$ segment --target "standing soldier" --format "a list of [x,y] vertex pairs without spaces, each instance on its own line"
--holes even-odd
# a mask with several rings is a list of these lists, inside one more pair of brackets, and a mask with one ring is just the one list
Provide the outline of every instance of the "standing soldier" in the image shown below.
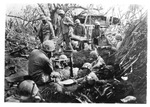
[[98,39],[101,35],[100,27],[100,23],[97,21],[95,21],[95,26],[93,30],[92,31],[92,48],[95,48],[95,45],[98,45],[99,43]]
[[[82,37],[85,37],[85,29],[83,25],[81,24],[79,19],[76,19],[75,22],[76,25],[74,29],[74,34]],[[84,49],[84,43],[80,42],[79,44],[79,48],[82,49]]]
[[61,29],[61,33],[63,37],[64,42],[65,40],[66,45],[66,49],[74,50],[73,49],[73,48],[71,44],[71,38],[70,38],[73,33],[73,27],[72,29],[73,23],[73,22],[69,17],[65,17],[65,12],[63,10],[59,10],[57,11],[58,15],[60,15],[62,19],[61,20],[60,25]]
[[51,19],[49,17],[43,16],[41,17],[42,21],[42,24],[41,22],[40,28],[38,32],[38,36],[41,42],[42,43],[47,40],[51,40],[51,39],[55,38],[55,35],[53,27],[51,22],[50,21]]

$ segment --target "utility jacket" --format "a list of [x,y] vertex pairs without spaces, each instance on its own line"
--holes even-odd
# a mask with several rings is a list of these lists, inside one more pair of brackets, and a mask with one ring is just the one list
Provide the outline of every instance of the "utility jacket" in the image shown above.
[[42,74],[43,73],[49,75],[50,75],[53,70],[52,62],[48,57],[44,51],[35,49],[35,50],[32,51],[29,57],[28,67],[29,75],[32,77],[36,77]]
[[74,30],[74,34],[77,35],[84,37],[85,35],[85,30],[84,26],[80,24],[80,25],[75,26]]

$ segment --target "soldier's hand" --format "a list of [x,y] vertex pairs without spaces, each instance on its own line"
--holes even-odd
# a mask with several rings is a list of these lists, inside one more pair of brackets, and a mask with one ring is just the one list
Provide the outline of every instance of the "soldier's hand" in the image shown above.
[[35,38],[35,40],[38,40],[39,39],[37,35]]

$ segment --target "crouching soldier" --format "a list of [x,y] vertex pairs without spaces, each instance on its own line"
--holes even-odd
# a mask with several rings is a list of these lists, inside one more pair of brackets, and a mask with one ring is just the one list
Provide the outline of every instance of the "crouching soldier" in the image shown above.
[[29,74],[34,82],[38,85],[41,85],[50,81],[50,75],[53,70],[52,62],[50,58],[51,58],[52,54],[55,49],[55,45],[53,41],[51,40],[47,40],[43,42],[41,50],[38,50],[36,49],[32,51],[29,57],[28,68]]

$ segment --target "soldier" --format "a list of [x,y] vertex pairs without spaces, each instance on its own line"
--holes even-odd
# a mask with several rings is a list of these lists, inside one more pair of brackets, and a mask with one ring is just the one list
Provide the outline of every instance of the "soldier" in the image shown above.
[[77,35],[82,36],[80,37],[85,37],[85,29],[83,25],[81,24],[79,19],[76,19],[75,22],[76,25],[74,29],[74,34]]
[[100,27],[100,23],[97,21],[95,21],[95,26],[93,30],[92,31],[92,39],[93,43],[92,44],[92,48],[96,47],[94,46],[97,45],[98,45],[98,37],[102,36],[101,35]]
[[29,57],[28,68],[29,74],[34,81],[37,85],[41,85],[49,81],[50,81],[50,75],[53,70],[52,62],[50,58],[51,58],[52,54],[55,49],[55,45],[53,41],[51,40],[48,40],[44,41],[42,45],[42,49],[40,50],[39,50],[36,49],[32,51]]
[[115,46],[117,50],[118,50],[122,42],[122,40],[123,40],[121,35],[119,34],[115,36],[116,44],[115,45],[117,46]]
[[50,23],[51,19],[49,17],[43,16],[41,17],[42,21],[42,24],[41,22],[40,27],[38,32],[38,36],[41,42],[42,43],[47,40],[51,40],[51,39],[55,38],[55,35],[53,27],[51,21]]
[[[79,19],[76,19],[75,22],[76,25],[74,29],[74,34],[82,37],[85,37],[85,29],[83,25],[81,24]],[[79,43],[79,48],[82,49],[84,49],[84,43],[82,42]]]
[[73,33],[73,27],[72,29],[73,23],[73,22],[70,18],[65,16],[65,12],[63,10],[59,10],[57,11],[58,15],[60,15],[62,19],[61,20],[60,24],[62,36],[63,36],[63,40],[65,41],[66,45],[66,49],[70,50],[74,50],[73,49],[71,42],[71,38],[70,38]]

